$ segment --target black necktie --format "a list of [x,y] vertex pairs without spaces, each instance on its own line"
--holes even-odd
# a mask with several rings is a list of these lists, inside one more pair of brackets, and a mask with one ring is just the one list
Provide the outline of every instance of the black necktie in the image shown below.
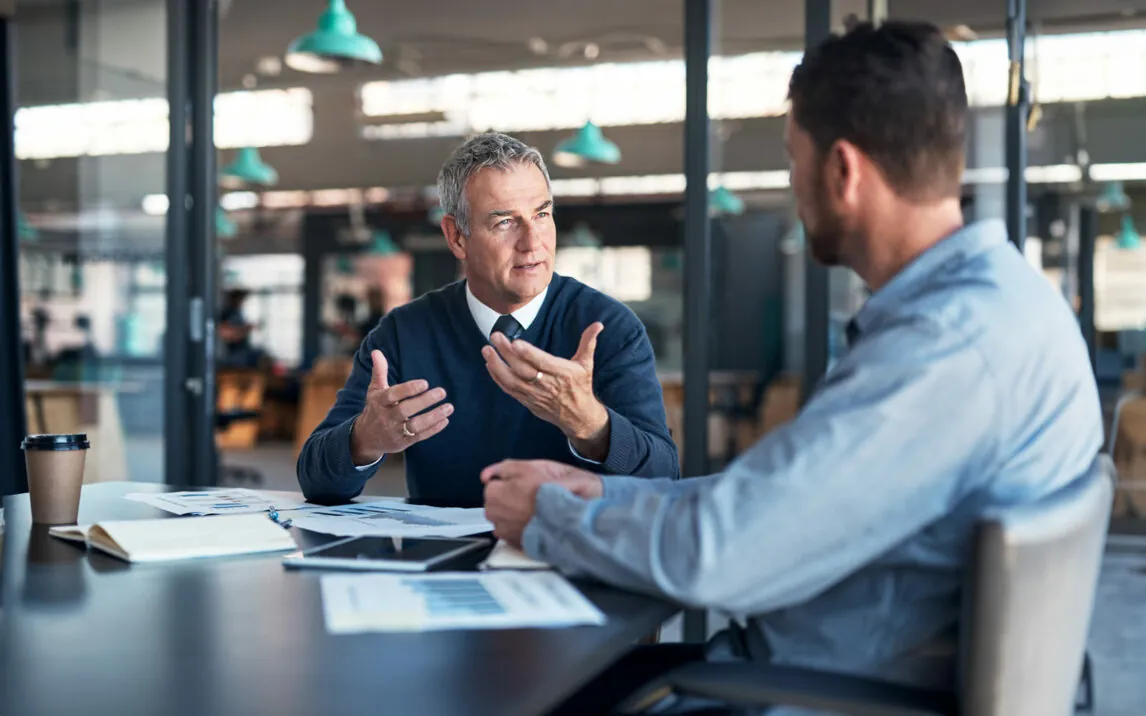
[[520,323],[511,315],[503,315],[498,318],[493,327],[491,334],[494,332],[501,332],[511,341],[518,339],[525,332]]

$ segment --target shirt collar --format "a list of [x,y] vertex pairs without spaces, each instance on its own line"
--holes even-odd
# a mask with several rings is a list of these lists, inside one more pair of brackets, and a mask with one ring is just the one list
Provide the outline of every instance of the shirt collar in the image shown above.
[[[466,285],[466,300],[471,314],[483,336],[489,338],[496,322],[501,315],[481,302],[472,292],[467,280]],[[549,285],[545,289],[527,304],[511,314],[521,325],[524,330],[528,330],[540,312],[547,294]]]
[[882,313],[899,305],[941,271],[945,271],[962,264],[972,257],[1006,243],[1007,239],[1006,227],[1003,221],[994,219],[975,222],[958,229],[926,250],[897,274],[884,286],[871,296],[849,324],[847,329],[849,344],[855,341],[872,323]]

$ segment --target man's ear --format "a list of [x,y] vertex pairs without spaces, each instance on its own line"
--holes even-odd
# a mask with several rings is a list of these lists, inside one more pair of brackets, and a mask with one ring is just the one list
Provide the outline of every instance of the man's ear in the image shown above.
[[441,229],[451,252],[458,260],[466,260],[466,237],[460,230],[454,217],[450,215],[447,215],[442,218],[441,225]]
[[862,174],[865,169],[865,158],[862,152],[852,143],[844,140],[838,140],[832,145],[828,159],[827,166],[830,190],[834,193],[837,200],[845,204],[853,205],[859,202],[859,190]]

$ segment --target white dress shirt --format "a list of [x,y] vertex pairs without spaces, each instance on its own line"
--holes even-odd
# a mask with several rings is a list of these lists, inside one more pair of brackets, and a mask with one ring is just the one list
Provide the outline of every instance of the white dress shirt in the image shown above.
[[[473,294],[467,280],[466,287],[466,299],[469,310],[482,335],[489,339],[496,322],[502,315],[485,305]],[[528,330],[538,315],[544,303],[548,290],[548,285],[544,290],[524,306],[510,314],[521,324],[523,330]]]

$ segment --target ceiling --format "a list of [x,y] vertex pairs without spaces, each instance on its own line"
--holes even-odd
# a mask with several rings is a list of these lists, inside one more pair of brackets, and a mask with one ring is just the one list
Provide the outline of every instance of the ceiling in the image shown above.
[[[360,31],[379,42],[386,57],[381,67],[352,71],[338,80],[414,76],[585,63],[584,42],[597,43],[600,53],[596,61],[620,61],[680,55],[683,41],[683,0],[579,0],[570,3],[553,0],[425,0],[418,2],[347,1],[357,18]],[[259,57],[280,57],[290,40],[314,27],[323,0],[225,0],[220,28],[220,83],[223,88],[239,87],[244,76],[255,72]],[[794,49],[803,45],[804,3],[796,0],[718,0],[718,51],[729,54],[780,48]],[[1146,0],[1029,0],[1029,17],[1047,32],[1143,23],[1146,19]],[[925,19],[942,26],[966,24],[981,35],[1000,35],[1005,25],[1006,0],[888,0],[890,18]],[[834,0],[833,16],[839,22],[850,13],[865,14],[866,0]],[[262,78],[259,84],[281,84],[284,78],[298,84],[298,75],[286,68],[282,79]],[[542,53],[530,49],[531,38],[543,39],[546,49]]]
[[[597,62],[638,60],[681,55],[683,40],[683,0],[427,0],[415,1],[347,0],[361,32],[379,41],[385,56],[382,66],[354,69],[335,76],[304,75],[283,67],[279,75],[259,73],[260,58],[280,59],[292,39],[313,29],[326,0],[220,0],[219,75],[221,89],[237,89],[253,79],[261,87],[295,85],[353,86],[365,80],[586,63],[585,43],[594,43],[599,51]],[[162,47],[162,37],[148,37],[164,23],[163,10],[167,0],[18,0],[17,19],[27,26],[40,22],[56,29],[37,42],[46,51],[58,52],[69,36],[67,17],[103,21],[101,55],[109,54],[106,44],[114,44],[120,64],[163,85],[162,59],[149,57],[143,62],[132,62],[133,46],[107,34],[107,24],[133,23],[132,36]],[[771,49],[798,49],[803,45],[804,3],[799,0],[717,0],[717,54],[734,54]],[[1146,0],[1028,0],[1028,13],[1036,32],[1056,32],[1146,25]],[[888,0],[890,18],[928,20],[944,27],[965,24],[981,36],[999,36],[1004,31],[1006,0]],[[833,18],[838,27],[849,14],[865,15],[867,0],[832,0]]]
[[[335,75],[304,75],[285,68],[278,76],[257,75],[258,88],[306,85],[314,94],[314,140],[307,146],[269,148],[263,155],[282,174],[281,189],[311,189],[353,186],[419,186],[431,184],[441,161],[457,142],[457,137],[400,142],[365,142],[360,138],[354,90],[363,80],[585,63],[584,42],[598,43],[600,62],[680,56],[683,37],[683,0],[420,0],[347,0],[362,32],[378,40],[386,56],[382,65]],[[167,87],[164,0],[20,0],[18,8],[18,96],[28,104],[165,95]],[[291,39],[312,29],[325,0],[221,0],[219,83],[225,91],[243,86],[244,77],[255,74],[260,58],[280,58]],[[137,204],[143,195],[163,192],[165,164],[162,154],[102,157],[89,161],[21,162],[22,190],[27,200],[85,204],[89,197]],[[804,4],[796,0],[723,0],[719,2],[717,51],[726,54],[803,46]],[[1060,32],[1146,25],[1146,0],[1029,0],[1031,21],[1043,32]],[[682,128],[674,125],[610,128],[610,136],[625,147],[624,166],[586,169],[575,176],[679,172]],[[964,23],[982,36],[998,36],[1004,26],[1005,0],[888,0],[890,18],[925,18],[944,27]],[[759,170],[783,162],[774,119],[745,121],[739,133],[723,143],[726,171]],[[838,26],[848,14],[866,12],[866,0],[833,0],[833,16]],[[550,131],[522,137],[534,145],[550,148],[567,133]],[[533,38],[544,40],[544,53],[530,47]],[[81,17],[81,29],[69,28],[69,17]]]

